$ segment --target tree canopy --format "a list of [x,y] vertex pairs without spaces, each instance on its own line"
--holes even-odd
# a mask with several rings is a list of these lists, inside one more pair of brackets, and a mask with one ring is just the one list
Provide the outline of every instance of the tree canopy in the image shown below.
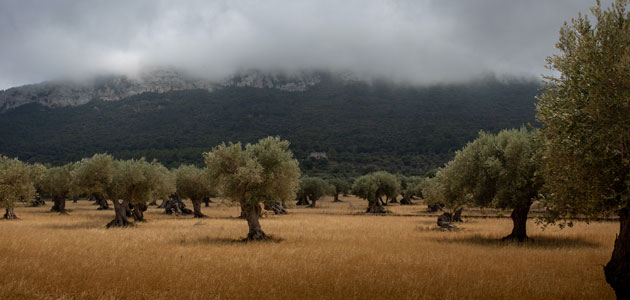
[[9,219],[17,218],[13,210],[17,201],[24,200],[29,201],[36,196],[36,191],[34,187],[34,183],[41,174],[38,174],[38,170],[20,161],[16,158],[9,158],[0,154],[0,206],[6,210],[4,218]]
[[398,195],[400,191],[400,183],[395,175],[389,173],[384,171],[377,171],[357,178],[353,184],[352,189],[353,193],[357,196],[368,201],[368,208],[367,212],[374,213],[381,213],[385,212],[382,206],[385,203],[382,198],[384,197],[392,199]]
[[603,9],[599,2],[590,11],[596,22],[591,21],[587,15],[579,15],[561,28],[559,40],[557,44],[558,54],[549,57],[547,67],[560,75],[546,76],[542,95],[538,97],[537,118],[542,124],[541,130],[543,169],[546,185],[543,201],[547,208],[546,221],[553,223],[565,216],[583,216],[591,218],[603,213],[617,211],[620,217],[620,230],[611,259],[605,268],[606,281],[613,287],[619,299],[630,299],[630,222],[630,89],[630,15],[627,11],[629,0],[616,0],[610,8]]
[[261,213],[260,202],[290,201],[295,198],[299,185],[300,172],[298,164],[289,148],[289,142],[282,140],[278,137],[268,137],[260,140],[255,144],[247,144],[244,149],[241,143],[221,144],[213,148],[211,152],[203,153],[210,176],[215,182],[220,192],[231,200],[240,204],[249,225],[249,231],[247,240],[259,240],[266,239],[258,221]]

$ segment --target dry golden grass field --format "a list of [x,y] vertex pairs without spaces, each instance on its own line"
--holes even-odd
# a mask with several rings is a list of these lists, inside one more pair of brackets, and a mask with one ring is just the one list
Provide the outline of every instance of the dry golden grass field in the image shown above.
[[357,198],[343,198],[343,203],[332,203],[329,197],[318,201],[319,208],[291,208],[288,215],[268,215],[260,221],[264,231],[274,236],[275,241],[248,243],[238,241],[247,234],[247,223],[237,218],[240,208],[219,203],[201,209],[210,218],[194,219],[190,216],[171,216],[162,214],[163,210],[151,206],[146,213],[147,222],[125,229],[105,229],[105,224],[113,218],[113,211],[99,211],[88,201],[68,202],[69,216],[48,212],[50,206],[36,208],[22,207],[15,210],[20,220],[0,221],[0,299],[614,299],[614,294],[605,281],[602,268],[610,257],[618,224],[614,222],[579,223],[568,229],[548,228],[543,231],[530,219],[529,234],[535,241],[522,244],[499,242],[499,238],[511,232],[510,218],[495,219],[467,218],[458,231],[444,232],[435,229],[435,216],[428,216],[423,205],[406,206],[390,205],[391,214],[387,216],[372,216],[361,214],[368,203]]

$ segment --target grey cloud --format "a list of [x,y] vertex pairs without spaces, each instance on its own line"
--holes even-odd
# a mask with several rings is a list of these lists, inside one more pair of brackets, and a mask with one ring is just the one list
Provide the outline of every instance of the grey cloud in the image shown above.
[[563,21],[587,11],[594,1],[581,0],[529,1],[481,0],[440,1],[436,0],[400,1],[333,1],[329,0],[267,1],[63,1],[3,0],[0,5],[0,89],[60,77],[80,77],[102,72],[123,72],[132,74],[145,67],[166,66],[181,68],[212,79],[219,79],[242,69],[280,70],[323,69],[354,72],[360,75],[386,77],[420,84],[464,80],[483,74],[494,73],[515,76],[537,76],[544,71],[544,58],[552,53]]

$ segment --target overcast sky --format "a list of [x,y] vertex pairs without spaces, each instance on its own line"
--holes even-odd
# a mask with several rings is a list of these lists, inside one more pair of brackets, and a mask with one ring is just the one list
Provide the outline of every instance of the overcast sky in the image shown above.
[[0,0],[0,89],[51,79],[81,76],[104,72],[123,72],[132,74],[148,66],[170,66],[184,69],[216,80],[243,69],[282,70],[325,69],[333,71],[349,71],[365,75],[383,77],[423,84],[458,81],[489,73],[523,76],[538,76],[544,72],[545,57],[553,53],[559,29],[563,22],[594,5],[595,0],[457,0],[374,1],[364,0],[222,1],[110,0],[106,1],[68,0]]

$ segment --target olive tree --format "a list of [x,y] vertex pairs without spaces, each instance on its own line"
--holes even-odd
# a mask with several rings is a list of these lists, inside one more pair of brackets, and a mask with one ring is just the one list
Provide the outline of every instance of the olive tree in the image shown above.
[[14,211],[15,203],[23,199],[29,200],[34,198],[36,195],[36,191],[34,187],[34,182],[38,179],[39,175],[36,169],[20,161],[16,158],[11,159],[5,156],[0,155],[0,207],[5,209],[4,219],[16,219],[17,217]]
[[382,198],[390,199],[398,195],[400,188],[400,184],[396,176],[384,171],[378,171],[360,177],[356,179],[352,186],[353,193],[358,197],[368,201],[368,208],[366,212],[371,213],[384,213],[386,209],[382,208],[385,203]]
[[146,203],[155,197],[158,193],[163,195],[175,193],[175,179],[166,168],[156,161],[148,162],[143,158],[139,160],[119,160],[113,161],[113,173],[112,182],[106,186],[106,193],[114,203],[115,217],[106,227],[124,227],[131,224],[127,219],[127,210],[130,205],[133,206],[133,216],[136,221],[144,221],[143,212],[146,208]]
[[194,213],[194,218],[200,218],[207,217],[201,213],[201,204],[204,198],[209,197],[215,193],[213,183],[208,174],[207,170],[204,170],[191,165],[183,165],[175,170],[176,182],[176,188],[177,192],[181,197],[190,198],[193,205]]
[[44,193],[52,197],[53,205],[50,211],[53,212],[58,212],[62,214],[67,214],[67,210],[65,208],[66,199],[73,196],[76,191],[73,185],[72,172],[74,166],[73,162],[62,166],[46,168],[38,184],[39,189]]
[[246,240],[263,240],[267,237],[262,230],[259,221],[262,210],[259,203],[282,201],[288,201],[295,199],[299,184],[300,172],[298,163],[289,149],[289,142],[281,140],[277,137],[268,137],[260,140],[255,144],[247,144],[244,149],[240,143],[222,144],[203,154],[205,159],[209,174],[222,194],[233,201],[239,203],[248,223],[249,231]]
[[454,160],[449,162],[437,171],[434,177],[425,179],[421,184],[422,194],[428,207],[441,207],[446,211],[448,218],[448,222],[455,221],[461,221],[461,214],[464,208],[469,202],[469,196],[465,191],[465,186],[466,180],[462,171],[461,162]]
[[110,208],[105,197],[105,187],[111,183],[113,176],[113,158],[107,154],[96,154],[89,158],[85,158],[79,161],[72,172],[73,186],[78,190],[78,194],[86,194],[91,196],[95,199],[97,204],[99,205],[98,210],[106,210]]
[[543,175],[545,179],[544,202],[547,208],[546,221],[554,223],[566,216],[583,216],[589,218],[612,212],[619,214],[620,230],[616,239],[611,259],[604,268],[606,279],[614,290],[618,299],[630,299],[630,215],[630,14],[627,10],[629,0],[617,0],[608,9],[602,9],[599,3],[590,10],[595,19],[593,24],[587,15],[581,14],[561,28],[559,41],[556,45],[559,53],[548,58],[548,67],[559,75],[545,77],[545,85],[537,106],[537,118],[543,126],[540,130],[542,143]]
[[532,204],[537,198],[543,182],[542,178],[537,175],[538,152],[538,144],[534,138],[534,134],[521,127],[521,129],[501,130],[497,135],[481,132],[476,140],[466,146],[456,154],[455,160],[460,160],[463,167],[465,182],[468,186],[467,190],[471,196],[471,203],[475,206],[505,209],[512,209],[511,218],[513,222],[512,232],[503,239],[514,239],[522,241],[528,238],[526,228],[529,210]]
[[411,200],[415,197],[422,197],[422,185],[425,179],[422,177],[416,176],[412,176],[408,177],[406,176],[398,175],[399,180],[401,183],[401,191],[400,193],[402,197],[400,201],[400,205],[409,205],[414,203]]
[[349,191],[351,186],[347,179],[341,178],[333,178],[327,181],[331,185],[331,189],[333,196],[333,202],[341,202],[339,199],[339,194],[346,195]]
[[311,201],[309,207],[316,207],[316,201],[323,196],[329,194],[331,191],[331,186],[326,181],[321,178],[317,177],[303,177],[300,182],[300,188],[297,194],[298,201],[297,205],[309,205],[308,199]]

